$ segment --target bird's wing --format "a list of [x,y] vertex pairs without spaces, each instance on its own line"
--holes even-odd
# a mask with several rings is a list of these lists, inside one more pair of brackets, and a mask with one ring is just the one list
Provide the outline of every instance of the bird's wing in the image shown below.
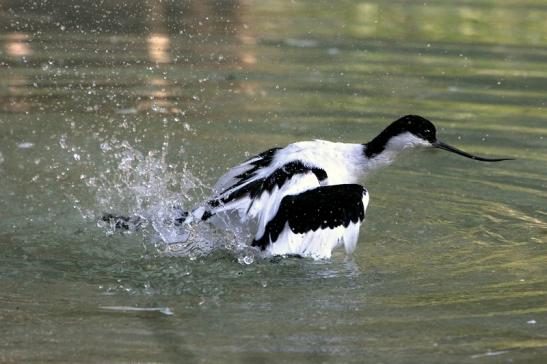
[[276,153],[280,148],[273,148],[263,152],[232,168],[222,176],[218,180],[214,187],[215,194],[220,195],[243,184],[256,177],[257,173],[260,169],[268,167],[271,163]]
[[327,175],[325,171],[296,160],[282,165],[277,168],[269,168],[257,169],[255,173],[244,181],[226,189],[207,203],[207,216],[215,215],[222,212],[237,211],[242,222],[256,218],[258,223],[258,233],[262,233],[266,225],[276,213],[282,200],[286,195],[298,193],[317,187],[327,182]]
[[360,225],[364,219],[369,197],[366,189],[356,184],[321,186],[301,193],[288,195],[283,198],[275,215],[267,224],[262,234],[258,233],[252,244],[274,255],[296,254],[316,258],[328,258],[335,247],[343,243],[347,252],[352,252],[356,246]]

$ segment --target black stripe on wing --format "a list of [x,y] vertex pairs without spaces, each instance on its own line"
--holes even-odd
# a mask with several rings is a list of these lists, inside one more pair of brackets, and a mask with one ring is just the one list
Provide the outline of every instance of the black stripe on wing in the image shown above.
[[262,237],[253,241],[252,245],[265,250],[271,242],[276,242],[287,223],[292,232],[296,234],[301,234],[328,228],[332,229],[339,226],[347,227],[351,223],[363,222],[365,215],[365,207],[362,200],[367,191],[363,186],[355,184],[323,186],[294,195],[289,195],[283,198],[278,211],[274,218],[266,226],[265,231]]
[[244,172],[234,177],[234,178],[238,180],[236,183],[222,191],[221,194],[225,194],[227,191],[232,190],[243,184],[251,179],[256,176],[257,171],[263,168],[267,168],[271,163],[277,151],[282,148],[276,147],[265,151],[247,160],[247,161],[257,159],[249,163],[252,167]]
[[271,192],[276,186],[279,188],[294,176],[299,174],[303,174],[311,172],[315,175],[319,182],[324,181],[328,177],[326,172],[322,169],[308,166],[300,161],[293,161],[282,166],[281,168],[277,169],[267,177],[255,180],[237,189],[221,198],[209,201],[209,205],[214,208],[222,204],[225,204],[243,197],[248,196],[253,200],[264,192]]

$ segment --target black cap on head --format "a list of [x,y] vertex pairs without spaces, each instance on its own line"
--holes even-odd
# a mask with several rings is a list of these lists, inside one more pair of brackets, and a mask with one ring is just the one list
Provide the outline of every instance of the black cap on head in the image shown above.
[[385,134],[388,140],[391,137],[399,135],[403,133],[408,132],[431,143],[436,142],[436,128],[429,120],[417,115],[405,115],[392,123],[380,134]]
[[381,153],[391,138],[407,132],[412,134],[431,143],[436,142],[436,128],[430,121],[420,116],[414,115],[406,115],[393,122],[387,127],[375,138],[370,142],[366,144],[365,155],[369,158]]

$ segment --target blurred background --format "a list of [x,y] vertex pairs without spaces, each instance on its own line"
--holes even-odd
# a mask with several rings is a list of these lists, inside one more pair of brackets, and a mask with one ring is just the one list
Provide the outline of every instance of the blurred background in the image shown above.
[[[0,0],[0,362],[363,362],[543,361],[547,356],[547,138],[547,3],[538,0],[420,1],[166,1]],[[161,244],[168,231],[153,224],[134,234],[117,234],[95,221],[105,210],[128,214],[151,211],[160,218],[174,203],[189,208],[207,195],[215,181],[227,168],[270,147],[313,138],[365,143],[397,117],[410,113],[424,116],[436,123],[441,140],[484,156],[517,158],[514,162],[483,164],[441,152],[410,155],[364,182],[372,198],[357,250],[351,258],[341,252],[329,261],[287,260],[271,262],[235,248],[238,244],[228,232],[193,231],[196,250],[171,253]]]

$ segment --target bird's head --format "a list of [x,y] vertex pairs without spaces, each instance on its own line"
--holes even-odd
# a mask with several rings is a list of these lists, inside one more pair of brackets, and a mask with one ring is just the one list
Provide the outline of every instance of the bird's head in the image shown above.
[[436,136],[436,129],[432,122],[420,116],[414,115],[406,115],[393,122],[387,127],[375,138],[370,142],[366,144],[365,154],[369,159],[381,154],[384,151],[397,153],[406,149],[422,147],[423,148],[436,148],[446,150],[475,160],[489,162],[494,162],[506,160],[512,160],[507,158],[485,158],[473,155],[451,146],[438,140]]

